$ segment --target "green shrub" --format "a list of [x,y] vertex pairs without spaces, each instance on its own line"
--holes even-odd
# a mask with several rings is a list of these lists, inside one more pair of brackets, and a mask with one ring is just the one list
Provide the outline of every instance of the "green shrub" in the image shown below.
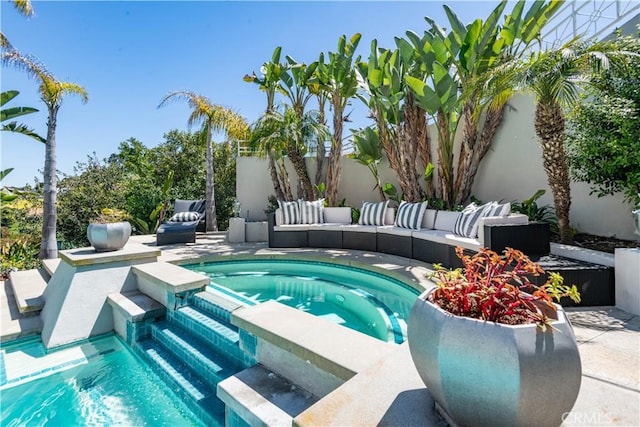
[[544,195],[546,191],[540,188],[532,197],[521,202],[514,201],[510,203],[512,212],[526,214],[530,221],[543,222],[548,223],[552,234],[557,234],[559,233],[557,221],[553,207],[549,205],[539,206],[536,201],[543,195]]

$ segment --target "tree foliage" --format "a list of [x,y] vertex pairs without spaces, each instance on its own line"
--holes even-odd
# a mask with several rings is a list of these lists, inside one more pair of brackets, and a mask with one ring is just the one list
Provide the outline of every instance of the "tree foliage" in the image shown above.
[[[86,228],[105,208],[123,210],[132,217],[153,225],[155,218],[151,218],[152,213],[163,200],[163,187],[168,176],[173,172],[173,183],[169,191],[169,199],[203,199],[205,194],[206,172],[202,159],[205,155],[206,141],[204,132],[200,131],[194,133],[173,130],[164,135],[164,142],[153,148],[148,148],[139,140],[131,138],[121,143],[118,150],[107,159],[98,159],[95,155],[88,157],[86,162],[79,162],[74,169],[74,175],[65,177],[61,180],[58,213],[58,226],[61,240],[73,246],[87,246]],[[232,143],[214,143],[213,148],[213,161],[215,165],[216,201],[220,228],[226,229],[235,197],[236,169]],[[154,232],[153,227],[148,229],[136,228],[134,220],[134,233]]]
[[[591,184],[592,192],[600,197],[620,192],[624,194],[626,201],[640,203],[640,56],[629,56],[628,66],[620,72],[614,69],[592,78],[590,85],[581,96],[581,101],[569,116],[567,137],[572,173],[575,179]],[[623,38],[613,43],[618,46],[640,54],[640,40],[632,38]]]

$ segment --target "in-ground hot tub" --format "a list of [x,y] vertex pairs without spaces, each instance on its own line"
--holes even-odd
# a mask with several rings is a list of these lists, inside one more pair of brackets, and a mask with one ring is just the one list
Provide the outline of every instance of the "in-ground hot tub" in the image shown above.
[[420,291],[398,279],[372,270],[339,264],[307,260],[251,259],[182,265],[183,267],[207,274],[211,280],[210,287],[251,305],[270,300],[274,300],[361,332],[384,341],[402,343],[406,338],[406,323],[412,306]]

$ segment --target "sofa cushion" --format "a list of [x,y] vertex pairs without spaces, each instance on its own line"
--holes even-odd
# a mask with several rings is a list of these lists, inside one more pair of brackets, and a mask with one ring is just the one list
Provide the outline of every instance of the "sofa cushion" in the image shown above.
[[300,212],[299,205],[298,201],[286,202],[288,201],[280,201],[279,199],[278,203],[282,214],[282,225],[300,224]]
[[456,222],[461,213],[457,211],[444,211],[440,210],[437,213],[434,223],[434,229],[452,232]]
[[282,225],[277,225],[273,227],[274,231],[308,231],[308,229],[312,226],[308,224],[284,224]]
[[395,220],[395,208],[389,207],[386,208],[384,219],[384,224],[382,225],[393,225]]
[[490,202],[489,206],[483,216],[486,217],[507,217],[511,212],[511,203],[500,204],[499,202]]
[[320,199],[315,201],[306,201],[299,198],[298,202],[300,213],[300,224],[317,224],[324,223],[324,199]]
[[385,225],[385,216],[388,204],[388,200],[384,202],[373,203],[371,202],[363,202],[363,203],[358,224],[363,225],[381,226]]
[[351,224],[352,220],[351,211],[351,207],[324,207],[324,220],[326,223],[343,224]]
[[402,201],[398,209],[395,221],[394,226],[404,228],[417,230],[421,228],[422,220],[427,206],[427,202],[413,203]]
[[371,226],[355,224],[350,224],[348,225],[344,225],[341,227],[343,232],[353,232],[372,233],[376,233],[377,231],[378,226]]
[[438,211],[434,209],[426,209],[424,214],[423,217],[422,223],[420,228],[423,229],[433,229],[435,225],[436,217]]
[[376,232],[382,234],[391,234],[401,236],[406,236],[411,237],[412,233],[412,229],[402,227],[392,226],[378,226]]
[[473,238],[477,237],[477,232],[479,224],[479,220],[485,215],[486,210],[490,208],[490,203],[479,206],[472,202],[464,208],[460,216],[457,220],[452,231],[456,234],[465,237]]
[[308,230],[327,231],[342,231],[345,224],[337,223],[330,223],[324,222],[326,223],[318,224],[309,224]]

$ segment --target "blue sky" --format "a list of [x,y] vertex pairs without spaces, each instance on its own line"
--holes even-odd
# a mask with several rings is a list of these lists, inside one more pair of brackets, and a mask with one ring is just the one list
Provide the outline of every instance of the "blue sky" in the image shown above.
[[[189,111],[186,103],[175,103],[161,109],[156,108],[162,97],[172,90],[190,90],[207,96],[214,102],[235,109],[250,122],[255,121],[265,109],[265,96],[257,87],[242,80],[243,75],[260,69],[261,64],[270,59],[275,46],[283,46],[283,52],[301,62],[315,61],[321,51],[335,50],[340,35],[361,32],[362,38],[358,53],[368,57],[371,39],[376,38],[382,47],[393,47],[393,36],[403,36],[408,29],[420,33],[427,27],[423,16],[430,16],[445,27],[447,22],[440,1],[316,2],[226,2],[206,1],[184,2],[146,1],[141,2],[83,1],[59,2],[34,0],[35,16],[29,19],[20,16],[9,2],[2,0],[0,4],[2,30],[16,48],[37,57],[58,79],[81,84],[89,93],[89,102],[83,105],[77,97],[66,97],[58,115],[57,142],[58,170],[71,175],[75,164],[95,152],[100,159],[115,153],[120,142],[133,136],[149,147],[162,143],[164,134],[172,129],[186,130]],[[44,161],[44,145],[22,136],[1,132],[1,169],[13,167],[14,171],[1,182],[5,186],[20,186],[41,178]],[[22,121],[44,136],[46,132],[46,109],[39,98],[35,81],[14,70],[2,68],[1,90],[19,90],[21,94],[6,106],[32,106],[40,109],[39,113],[23,116]],[[497,1],[448,1],[464,23],[479,17],[485,18]],[[366,112],[355,99],[352,128],[367,125]]]

